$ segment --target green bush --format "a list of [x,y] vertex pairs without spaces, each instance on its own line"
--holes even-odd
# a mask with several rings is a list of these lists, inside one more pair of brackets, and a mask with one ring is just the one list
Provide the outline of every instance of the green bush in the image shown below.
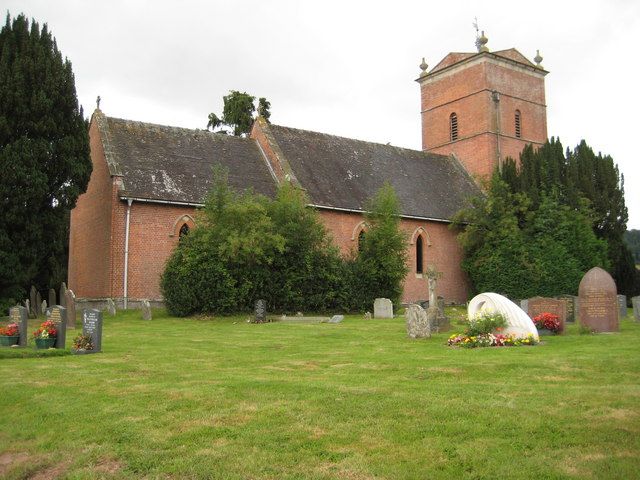
[[475,336],[497,332],[498,329],[506,328],[507,324],[506,318],[501,313],[488,312],[484,312],[469,320],[465,335],[470,336]]

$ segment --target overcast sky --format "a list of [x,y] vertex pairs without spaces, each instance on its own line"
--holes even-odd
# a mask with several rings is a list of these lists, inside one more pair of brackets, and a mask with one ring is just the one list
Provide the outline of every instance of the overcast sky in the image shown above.
[[0,0],[0,8],[12,15],[23,13],[39,22],[48,24],[63,54],[72,61],[79,99],[88,116],[95,107],[96,95],[102,96],[101,109],[109,116],[193,128],[205,128],[209,112],[222,113],[222,96],[234,89],[265,97],[272,103],[272,123],[417,149],[421,149],[418,76],[422,56],[431,67],[451,51],[474,51],[474,16],[489,39],[488,46],[492,51],[514,47],[531,60],[539,48],[547,74],[548,133],[572,148],[583,138],[596,150],[612,155],[624,176],[630,228],[640,229],[640,160],[638,154],[638,63],[637,56],[640,27],[640,2],[636,0],[582,1],[492,2],[371,1],[186,1]]

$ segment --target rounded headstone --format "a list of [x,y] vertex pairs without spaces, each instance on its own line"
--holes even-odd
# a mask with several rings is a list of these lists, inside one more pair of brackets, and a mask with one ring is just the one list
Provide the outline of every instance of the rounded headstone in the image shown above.
[[613,278],[604,270],[598,267],[594,267],[585,274],[580,283],[579,288],[579,318],[581,325],[585,326],[596,332],[609,332],[618,331],[619,327],[619,309],[617,297],[617,289]]

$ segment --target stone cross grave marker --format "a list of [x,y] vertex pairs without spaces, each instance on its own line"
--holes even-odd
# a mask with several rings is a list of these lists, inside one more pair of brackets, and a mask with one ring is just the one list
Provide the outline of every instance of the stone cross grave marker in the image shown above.
[[581,325],[585,326],[596,332],[609,332],[618,331],[619,327],[619,308],[617,300],[617,291],[615,283],[611,276],[604,270],[598,267],[594,267],[585,274],[580,283],[579,288],[579,318]]
[[374,318],[393,318],[393,305],[390,299],[384,298],[376,298],[374,302]]
[[89,353],[96,353],[101,352],[102,331],[103,321],[103,316],[102,312],[96,309],[83,309],[82,321],[83,335],[91,335],[93,345],[94,349],[87,352]]
[[32,285],[30,292],[29,298],[30,304],[30,310],[29,314],[34,318],[37,316],[36,297],[36,291],[35,286]]
[[142,316],[143,320],[152,320],[152,315],[150,303],[148,300],[142,300],[141,304]]
[[262,299],[258,299],[255,303],[254,310],[254,323],[265,323],[266,319],[267,309],[266,300]]
[[51,307],[51,314],[48,319],[56,323],[57,334],[56,341],[54,347],[58,349],[64,349],[66,341],[67,315],[67,310],[64,306],[56,305]]
[[528,309],[527,313],[532,320],[539,315],[546,312],[558,315],[560,324],[560,332],[564,331],[567,314],[567,305],[565,299],[560,299],[541,297],[536,297],[528,299]]
[[566,301],[566,322],[572,323],[575,322],[577,309],[576,302],[577,304],[577,297],[572,295],[561,295],[556,298]]
[[107,301],[107,310],[109,314],[109,315],[114,316],[116,315],[116,306],[113,300],[114,299],[108,298]]
[[640,296],[639,296],[632,297],[633,314],[634,316],[635,321],[640,321]]
[[431,338],[431,327],[425,311],[420,305],[412,304],[405,309],[405,314],[407,334],[409,337],[414,339],[419,338]]
[[75,295],[73,291],[69,289],[65,291],[67,314],[67,327],[76,329],[76,314]]
[[627,314],[627,300],[626,295],[617,295],[617,299],[619,307],[619,319],[621,320],[625,318]]
[[10,316],[11,322],[18,324],[19,328],[19,346],[24,347],[27,345],[28,331],[28,313],[26,308],[20,305],[10,308]]

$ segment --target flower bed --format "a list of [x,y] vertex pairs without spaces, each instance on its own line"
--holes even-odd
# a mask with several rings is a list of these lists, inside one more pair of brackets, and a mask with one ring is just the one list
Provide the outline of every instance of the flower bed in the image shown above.
[[498,313],[487,313],[485,312],[470,320],[467,328],[464,333],[457,333],[450,336],[447,341],[448,346],[468,348],[487,347],[496,347],[519,346],[536,345],[537,341],[533,334],[529,334],[525,336],[518,336],[514,334],[504,334],[500,333],[507,325],[505,317]]
[[535,325],[538,330],[547,330],[555,334],[559,333],[561,326],[559,319],[559,316],[548,312],[544,312],[534,317],[533,320]]

